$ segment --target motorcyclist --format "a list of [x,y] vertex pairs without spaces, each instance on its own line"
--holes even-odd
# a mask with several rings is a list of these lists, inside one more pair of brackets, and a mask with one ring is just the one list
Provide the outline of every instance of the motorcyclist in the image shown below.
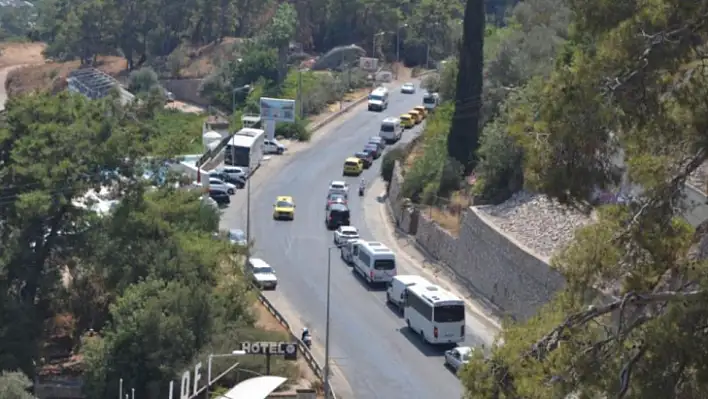
[[366,183],[364,178],[362,178],[360,182],[359,191],[361,195],[363,193],[365,189]]
[[306,341],[309,336],[309,331],[307,327],[304,327],[302,331],[301,339],[304,343]]

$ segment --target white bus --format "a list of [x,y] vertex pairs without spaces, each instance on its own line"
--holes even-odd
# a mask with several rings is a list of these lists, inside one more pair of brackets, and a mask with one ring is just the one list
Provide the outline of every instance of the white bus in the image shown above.
[[242,167],[249,177],[260,165],[263,159],[264,151],[265,131],[261,129],[245,128],[234,134],[224,149],[224,165]]
[[431,344],[446,344],[463,342],[465,338],[465,306],[464,301],[449,292],[434,284],[416,284],[406,288],[404,303],[404,317],[409,329],[421,335],[424,340]]
[[354,270],[363,276],[369,284],[376,283],[386,283],[392,280],[396,273],[396,263],[395,254],[387,247],[379,242],[370,242],[359,240],[353,245],[351,256]]

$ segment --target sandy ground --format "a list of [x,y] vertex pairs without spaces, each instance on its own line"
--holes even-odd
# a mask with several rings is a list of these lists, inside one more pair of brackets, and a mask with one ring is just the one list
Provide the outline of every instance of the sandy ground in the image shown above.
[[42,52],[46,46],[42,43],[0,43],[0,68],[16,65],[35,64],[39,64],[44,63],[44,59]]

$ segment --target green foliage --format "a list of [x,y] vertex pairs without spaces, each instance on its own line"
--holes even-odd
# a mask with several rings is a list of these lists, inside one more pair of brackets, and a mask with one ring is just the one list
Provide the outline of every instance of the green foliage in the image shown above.
[[405,158],[406,154],[405,148],[400,147],[396,147],[385,153],[382,159],[380,173],[384,181],[389,182],[392,180],[393,173],[394,171],[395,163],[401,161]]
[[297,23],[297,10],[290,4],[284,3],[279,5],[272,19],[266,28],[261,39],[266,47],[278,48],[287,47],[295,36]]
[[154,88],[160,88],[158,76],[155,71],[148,67],[144,67],[132,72],[129,77],[129,85],[128,90],[134,93],[143,93],[150,92]]
[[441,83],[440,74],[431,74],[424,77],[420,85],[420,87],[429,92],[439,92]]
[[151,155],[167,158],[187,154],[200,154],[203,150],[201,134],[204,117],[198,114],[186,113],[174,110],[165,109],[160,111],[155,114],[154,118],[148,121],[148,126],[152,129],[152,133],[147,144]]
[[446,154],[447,142],[447,137],[451,124],[454,107],[451,103],[445,103],[439,107],[433,115],[429,118],[423,134],[422,145],[423,154],[416,161],[406,175],[402,189],[403,195],[417,202],[430,203],[437,196],[450,188],[441,186],[441,179],[447,163],[449,162]]
[[[507,326],[501,338],[504,344],[494,349],[489,360],[476,359],[461,373],[468,397],[561,398],[571,395],[585,398],[608,397],[665,397],[698,398],[708,394],[703,376],[708,367],[705,356],[708,341],[704,332],[708,277],[705,254],[706,222],[696,230],[678,217],[684,212],[682,196],[685,179],[708,159],[704,136],[708,110],[704,101],[708,86],[699,44],[691,39],[708,33],[703,21],[707,4],[674,1],[616,3],[599,1],[569,2],[573,29],[553,72],[530,82],[518,98],[507,103],[508,131],[523,146],[525,179],[530,186],[563,203],[593,212],[593,224],[576,232],[573,242],[553,259],[553,266],[565,274],[567,288],[534,319]],[[628,204],[590,208],[596,189],[615,188],[620,177],[626,186],[641,185],[642,195]],[[547,20],[549,13],[538,12],[536,21]],[[613,303],[608,311],[602,305]]]
[[454,101],[456,94],[456,90],[458,70],[458,60],[455,58],[451,58],[445,61],[441,69],[439,81],[439,93],[443,101]]
[[26,375],[21,372],[11,372],[3,371],[0,375],[0,397],[10,399],[35,399],[37,398],[27,391],[34,385]]
[[292,123],[282,122],[276,125],[275,135],[290,139],[302,141],[308,141],[311,137],[311,132],[307,128],[306,122],[296,118],[296,121]]

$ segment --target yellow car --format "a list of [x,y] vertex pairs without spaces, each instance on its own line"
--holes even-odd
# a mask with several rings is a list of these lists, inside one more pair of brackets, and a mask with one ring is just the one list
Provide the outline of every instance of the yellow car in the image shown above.
[[404,114],[400,116],[400,120],[401,124],[404,128],[411,128],[415,125],[415,121],[411,115],[409,114]]
[[423,119],[423,118],[422,114],[418,111],[414,109],[410,111],[409,110],[409,115],[411,115],[412,119],[413,119],[415,124],[419,124]]
[[273,219],[278,220],[294,220],[295,206],[294,202],[292,197],[288,196],[278,196],[274,205],[273,206],[274,209],[273,214]]
[[422,116],[422,119],[425,119],[427,116],[427,109],[423,106],[418,106],[414,107],[414,110],[418,111]]
[[349,175],[352,176],[356,176],[360,175],[363,171],[364,167],[362,160],[356,157],[350,157],[345,160],[343,167],[343,175],[345,176]]

